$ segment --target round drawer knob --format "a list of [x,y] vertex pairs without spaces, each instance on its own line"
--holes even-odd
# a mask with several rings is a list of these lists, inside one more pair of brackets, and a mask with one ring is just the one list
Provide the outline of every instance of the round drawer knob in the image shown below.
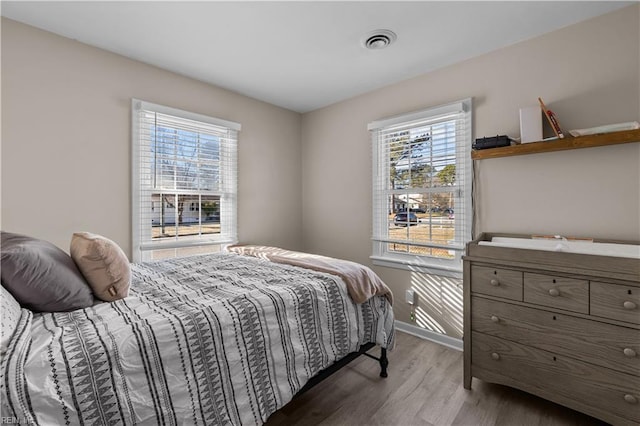
[[632,310],[636,309],[637,306],[636,303],[635,303],[631,301],[625,301],[623,304],[624,309],[628,310]]
[[554,288],[552,288],[548,290],[549,295],[550,295],[554,297],[559,296],[560,293],[558,289]]
[[623,351],[624,355],[629,358],[636,357],[637,355],[636,351],[630,348],[625,348]]
[[501,359],[499,354],[494,352],[494,353],[491,354],[492,359],[497,360]]
[[627,403],[632,404],[636,404],[638,401],[636,397],[630,394],[626,394],[625,396],[624,394],[624,399]]
[[490,319],[491,319],[492,322],[497,323],[500,321],[500,318],[494,315],[492,315]]
[[491,285],[494,286],[499,286],[500,282],[496,279],[491,279],[490,282]]

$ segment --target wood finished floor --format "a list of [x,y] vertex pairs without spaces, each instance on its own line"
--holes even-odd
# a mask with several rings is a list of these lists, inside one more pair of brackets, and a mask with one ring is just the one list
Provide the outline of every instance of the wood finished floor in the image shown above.
[[462,383],[463,359],[460,352],[398,331],[395,349],[389,353],[389,377],[385,379],[379,378],[379,366],[376,361],[366,357],[360,357],[271,416],[267,422],[266,426],[319,425],[483,425],[526,426],[530,425],[551,426],[571,425],[590,426],[606,424],[593,418],[523,392],[504,386],[486,383],[474,378],[470,392],[464,389]]

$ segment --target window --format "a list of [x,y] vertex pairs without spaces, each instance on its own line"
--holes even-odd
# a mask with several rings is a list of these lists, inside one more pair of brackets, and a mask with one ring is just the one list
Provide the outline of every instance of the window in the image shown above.
[[466,244],[471,238],[472,215],[471,190],[472,186],[471,133],[471,98],[461,101],[370,123],[368,127],[372,133],[373,153],[373,250],[372,261],[376,264],[444,275],[459,276],[462,270],[462,255]]
[[219,245],[237,242],[237,133],[241,128],[239,124],[133,99],[132,104],[132,172],[133,260],[138,261],[203,252],[219,251]]

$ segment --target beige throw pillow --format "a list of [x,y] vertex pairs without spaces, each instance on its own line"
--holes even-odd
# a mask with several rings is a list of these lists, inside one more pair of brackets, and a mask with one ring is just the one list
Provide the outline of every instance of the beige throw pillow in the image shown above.
[[70,248],[70,254],[92,289],[95,296],[103,301],[112,301],[124,298],[128,295],[131,277],[131,269],[129,261],[122,249],[114,242],[102,236],[86,232],[73,233]]

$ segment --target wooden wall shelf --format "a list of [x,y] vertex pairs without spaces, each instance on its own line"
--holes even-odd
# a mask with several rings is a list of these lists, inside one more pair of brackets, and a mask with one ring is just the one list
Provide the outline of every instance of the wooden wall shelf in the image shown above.
[[496,158],[511,156],[532,154],[602,146],[640,142],[640,129],[576,137],[567,136],[566,138],[549,141],[542,141],[497,148],[493,148],[481,150],[471,150],[471,156],[473,160]]

